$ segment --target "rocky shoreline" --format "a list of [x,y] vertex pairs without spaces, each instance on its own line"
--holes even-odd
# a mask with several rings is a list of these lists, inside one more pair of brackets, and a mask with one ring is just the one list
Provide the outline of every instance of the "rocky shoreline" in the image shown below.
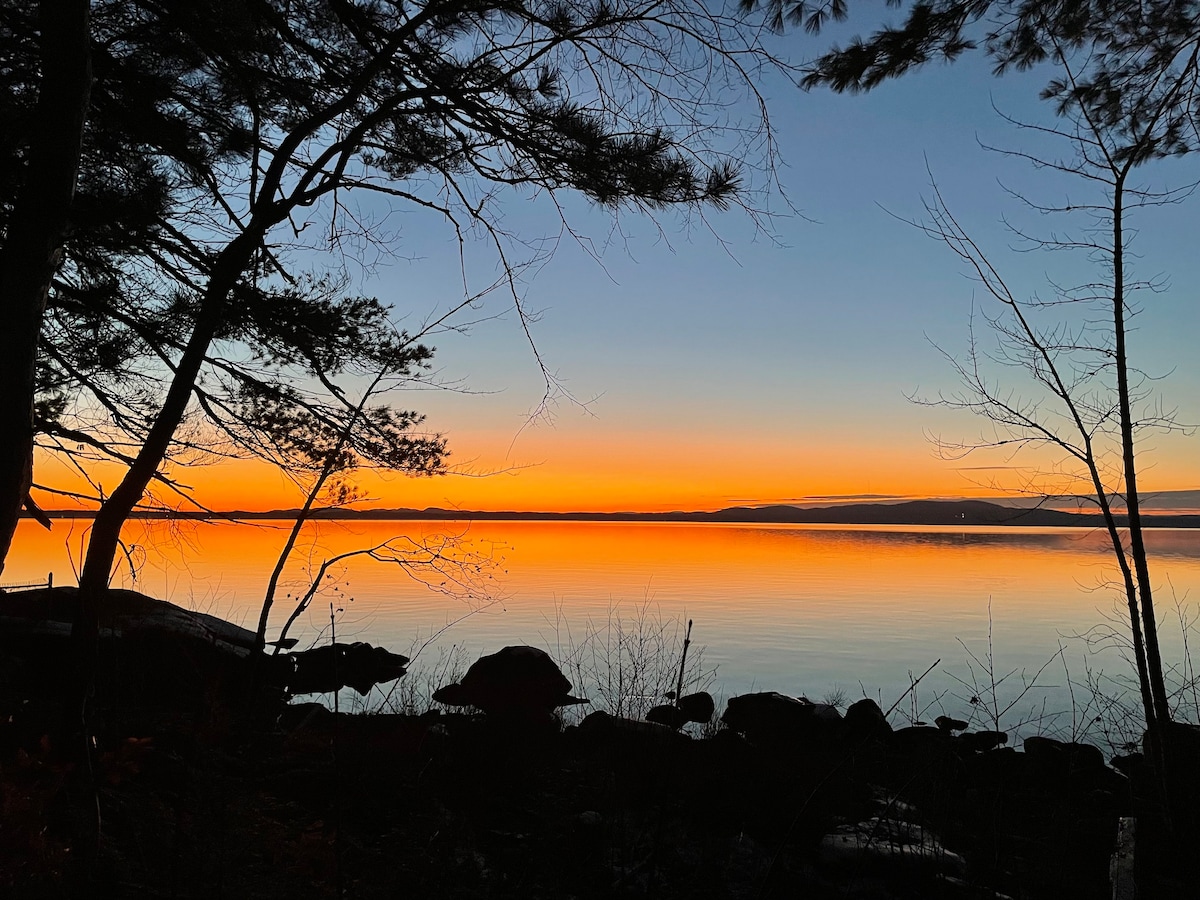
[[[1094,746],[1031,736],[1015,749],[1003,732],[965,731],[962,721],[895,728],[871,700],[843,709],[769,691],[734,697],[696,739],[667,724],[618,718],[598,709],[570,728],[515,708],[465,678],[451,699],[473,701],[465,712],[434,710],[418,715],[336,715],[321,704],[286,704],[284,692],[263,688],[251,666],[243,630],[122,591],[105,622],[94,716],[103,837],[91,895],[169,897],[706,897],[1011,898],[1115,897],[1113,860],[1132,855],[1139,897],[1188,898],[1200,883],[1194,854],[1182,851],[1197,822],[1180,820],[1179,809],[1194,810],[1200,743],[1194,727],[1176,726],[1174,759],[1193,766],[1169,815],[1160,802],[1156,775],[1140,753],[1110,761]],[[79,777],[54,737],[68,667],[61,623],[72,614],[69,589],[0,597],[0,663],[4,674],[0,726],[0,894],[17,897],[64,896],[72,888],[71,792]],[[1135,838],[1119,847],[1119,828],[1136,822]]]

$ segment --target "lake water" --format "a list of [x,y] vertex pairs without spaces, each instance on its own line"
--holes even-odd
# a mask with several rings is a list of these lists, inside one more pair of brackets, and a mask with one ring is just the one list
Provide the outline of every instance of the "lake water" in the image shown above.
[[[1111,645],[1099,652],[1078,637],[1113,624],[1121,631],[1124,607],[1110,584],[1116,573],[1102,534],[1088,530],[507,522],[325,522],[308,526],[286,574],[272,618],[273,637],[315,567],[332,556],[383,543],[395,537],[448,548],[440,572],[352,557],[332,568],[313,604],[292,630],[303,646],[328,638],[332,602],[338,640],[367,640],[410,655],[434,634],[446,630],[422,650],[417,663],[437,667],[453,645],[466,660],[508,644],[529,643],[588,664],[575,673],[595,677],[632,653],[672,655],[665,669],[677,667],[683,621],[694,620],[691,655],[716,671],[713,691],[727,696],[756,688],[818,698],[840,690],[850,701],[866,693],[890,707],[916,675],[942,660],[916,691],[921,717],[969,711],[989,678],[967,652],[984,662],[990,644],[997,676],[1017,670],[999,689],[1008,702],[1023,672],[1029,677],[1064,647],[1066,651],[1039,676],[1038,687],[1004,717],[1010,724],[1037,711],[1066,712],[1071,705],[1066,672],[1079,683],[1092,676],[1126,678],[1130,669]],[[125,531],[138,577],[124,567],[113,582],[254,627],[267,581],[290,523],[221,524],[134,522]],[[1149,535],[1166,660],[1181,660],[1183,649],[1173,596],[1193,611],[1200,596],[1200,531],[1154,530]],[[59,520],[51,533],[22,521],[4,581],[40,580],[53,570],[56,584],[73,584],[71,558],[78,559],[87,522]],[[1076,693],[1076,719],[1085,702]],[[911,696],[898,709],[912,713]]]

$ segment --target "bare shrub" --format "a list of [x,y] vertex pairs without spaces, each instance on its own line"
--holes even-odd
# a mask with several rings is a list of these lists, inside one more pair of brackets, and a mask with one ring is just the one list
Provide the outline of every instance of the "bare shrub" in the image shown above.
[[[560,601],[555,607],[553,655],[574,686],[576,693],[591,700],[590,709],[602,709],[616,716],[641,719],[654,706],[667,702],[667,695],[680,686],[680,666],[685,638],[686,620],[664,615],[659,605],[648,597],[638,604],[622,607],[620,603],[611,603],[603,620],[586,619],[580,632],[572,629]],[[708,689],[716,680],[716,667],[705,664],[703,646],[689,649],[682,680],[682,694]]]
[[419,661],[422,652],[428,645],[422,646],[414,642],[413,663],[404,677],[393,683],[373,711],[383,713],[417,715],[432,709],[434,705],[432,698],[434,691],[447,684],[460,681],[469,665],[470,656],[466,645],[457,643],[438,648],[436,657],[432,660]]

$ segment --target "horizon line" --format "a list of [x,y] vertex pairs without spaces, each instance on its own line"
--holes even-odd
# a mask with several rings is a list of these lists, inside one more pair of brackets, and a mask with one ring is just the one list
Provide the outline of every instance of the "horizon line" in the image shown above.
[[[930,503],[933,507],[906,524],[990,524],[960,513],[946,523],[944,507],[968,503],[1013,512],[1002,520],[1067,516],[1087,521],[1100,515],[1094,503],[1087,506],[1085,497],[1073,495],[1053,498],[997,497],[940,497],[886,498],[875,495],[869,503],[863,495],[854,495],[858,501],[833,502],[816,500],[733,505],[715,509],[633,510],[570,510],[468,509],[452,507],[324,506],[311,509],[308,517],[319,520],[348,520],[365,519],[394,520],[438,519],[443,520],[470,519],[608,521],[693,521],[785,523],[794,515],[796,524],[805,524],[803,519],[824,514],[835,518],[825,524],[855,524],[841,516],[852,516],[855,509],[871,515],[859,524],[900,524],[903,517],[887,514],[886,510]],[[262,510],[238,509],[222,510],[136,509],[129,515],[131,519],[183,519],[195,521],[295,520],[301,509],[279,507]],[[1200,519],[1200,491],[1157,492],[1161,503],[1162,494],[1187,494],[1192,502],[1169,506],[1155,504],[1144,511],[1152,519],[1179,518]],[[97,513],[95,509],[42,510],[48,519],[93,519]],[[1123,504],[1113,509],[1124,518]],[[931,516],[940,521],[920,521]],[[26,511],[21,518],[33,518]]]

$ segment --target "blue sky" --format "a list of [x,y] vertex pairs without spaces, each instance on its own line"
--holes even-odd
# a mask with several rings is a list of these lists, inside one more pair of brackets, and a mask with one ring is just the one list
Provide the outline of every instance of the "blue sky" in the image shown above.
[[[439,373],[466,392],[424,392],[405,399],[450,439],[456,465],[473,474],[501,472],[492,478],[451,476],[431,484],[396,481],[375,490],[388,505],[535,506],[553,501],[557,508],[702,508],[737,502],[844,493],[925,494],[974,493],[978,477],[934,456],[926,433],[970,438],[980,427],[969,415],[915,406],[905,396],[953,388],[953,375],[930,341],[954,353],[966,347],[968,313],[988,301],[950,251],[895,217],[920,218],[932,171],[950,208],[1022,291],[1046,290],[1046,275],[1068,281],[1093,275],[1086,261],[1062,254],[1014,253],[1002,216],[1038,228],[1063,226],[1022,210],[1001,183],[1048,202],[1082,197],[1081,183],[1032,171],[1028,163],[986,151],[979,142],[1028,150],[1032,136],[1002,121],[992,105],[1021,120],[1051,122],[1049,107],[1037,99],[1044,71],[993,77],[986,59],[976,54],[950,66],[938,64],[860,96],[801,91],[778,77],[761,82],[779,145],[779,182],[794,211],[778,193],[770,198],[771,234],[765,234],[741,211],[613,217],[568,197],[565,218],[603,254],[598,262],[569,237],[525,279],[523,303],[540,314],[532,330],[539,353],[581,406],[563,399],[550,417],[528,420],[543,394],[541,376],[508,297],[490,294],[469,331],[437,338]],[[1136,359],[1152,374],[1171,374],[1159,388],[1182,422],[1200,421],[1200,359],[1194,350],[1200,268],[1194,248],[1194,204],[1137,213],[1136,275],[1169,277],[1170,289],[1150,297],[1130,342]],[[463,296],[454,234],[426,214],[400,209],[386,223],[400,229],[400,256],[382,261],[354,286],[420,314],[449,306]],[[1146,483],[1156,489],[1196,488],[1194,440],[1172,436],[1150,438]],[[513,197],[503,203],[504,226],[528,242],[558,231],[557,213],[544,199]],[[468,281],[475,290],[497,275],[496,259],[483,242],[467,245]],[[1198,175],[1195,160],[1168,161],[1145,171],[1155,184],[1179,185]],[[823,47],[829,39],[793,33],[775,42],[797,60]]]

